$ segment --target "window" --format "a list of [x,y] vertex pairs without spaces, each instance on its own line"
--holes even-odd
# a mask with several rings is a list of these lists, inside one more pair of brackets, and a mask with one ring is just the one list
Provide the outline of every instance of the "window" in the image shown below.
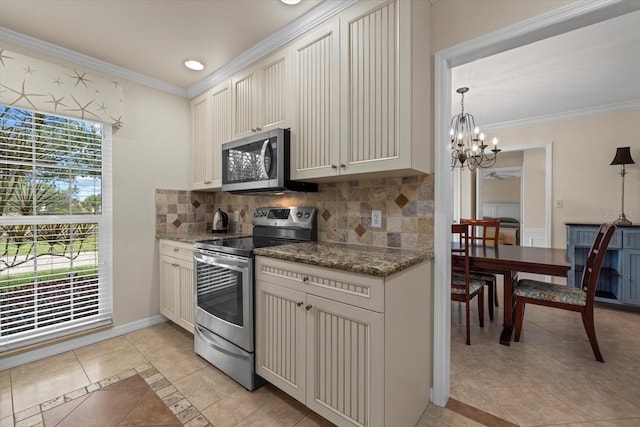
[[112,310],[111,267],[111,127],[100,124],[18,109],[0,105],[0,352],[14,349],[111,323]]

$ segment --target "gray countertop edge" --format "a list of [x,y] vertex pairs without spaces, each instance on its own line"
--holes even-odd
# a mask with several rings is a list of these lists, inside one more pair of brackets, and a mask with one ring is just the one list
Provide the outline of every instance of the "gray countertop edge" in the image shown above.
[[310,242],[306,243],[297,243],[272,247],[255,249],[253,254],[262,256],[355,273],[380,277],[386,277],[418,264],[434,256],[432,252],[395,248],[327,242]]

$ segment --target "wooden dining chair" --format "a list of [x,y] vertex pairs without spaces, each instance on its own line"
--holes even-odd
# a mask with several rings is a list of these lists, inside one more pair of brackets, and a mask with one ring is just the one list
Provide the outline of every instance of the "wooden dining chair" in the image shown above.
[[[490,246],[497,248],[499,240],[500,219],[460,219],[459,223],[470,225],[471,229],[470,239],[472,244],[486,247]],[[476,272],[471,271],[471,278],[483,281],[486,285],[488,289],[488,308],[490,321],[494,319],[494,314],[493,305],[499,307],[497,288],[497,280],[496,275],[488,273]]]
[[577,289],[569,284],[567,286],[527,279],[518,280],[515,291],[516,305],[515,342],[520,341],[522,327],[525,308],[525,304],[535,304],[580,312],[582,316],[583,324],[591,345],[596,360],[604,362],[596,339],[593,308],[596,289],[600,271],[607,248],[616,228],[614,224],[601,224],[587,257],[582,276],[581,287]]
[[451,297],[452,301],[465,302],[466,331],[466,344],[470,346],[470,302],[474,297],[478,296],[478,310],[480,327],[484,327],[484,282],[479,280],[472,279],[470,273],[469,247],[470,243],[469,226],[465,224],[452,224],[452,233],[454,237],[457,236],[459,244],[452,246],[451,252],[452,256],[463,257],[464,262],[455,265],[452,258],[452,266]]

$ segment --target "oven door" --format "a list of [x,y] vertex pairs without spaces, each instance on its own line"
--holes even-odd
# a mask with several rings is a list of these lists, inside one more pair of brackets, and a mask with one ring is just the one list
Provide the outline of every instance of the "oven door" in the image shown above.
[[202,251],[196,250],[194,254],[195,297],[196,301],[195,314],[195,323],[205,328],[248,352],[253,352],[254,348],[253,331],[254,324],[253,315],[253,258],[244,257],[208,251]]

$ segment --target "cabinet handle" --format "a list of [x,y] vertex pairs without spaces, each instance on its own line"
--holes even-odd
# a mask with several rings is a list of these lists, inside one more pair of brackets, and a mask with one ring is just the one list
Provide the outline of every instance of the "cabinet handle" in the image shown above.
[[176,263],[172,263],[172,267],[176,268],[177,266],[178,268],[178,264]]
[[179,248],[173,248],[173,250],[176,254],[179,250]]
[[261,131],[263,129],[259,127],[256,128],[257,131]]
[[299,307],[303,305],[304,304],[301,300],[300,302],[298,302],[295,304]]
[[256,132],[258,130],[256,128],[252,128],[250,129],[252,132]]
[[341,169],[342,168],[346,168],[346,165],[344,164],[340,164]]
[[204,181],[204,184],[210,184],[213,182],[211,181]]
[[312,307],[312,305],[306,305],[305,308],[307,311],[311,309]]
[[334,164],[332,164],[331,167],[333,169],[337,169],[337,166]]
[[302,278],[302,280],[305,284],[306,283],[309,281],[309,277],[305,276]]

